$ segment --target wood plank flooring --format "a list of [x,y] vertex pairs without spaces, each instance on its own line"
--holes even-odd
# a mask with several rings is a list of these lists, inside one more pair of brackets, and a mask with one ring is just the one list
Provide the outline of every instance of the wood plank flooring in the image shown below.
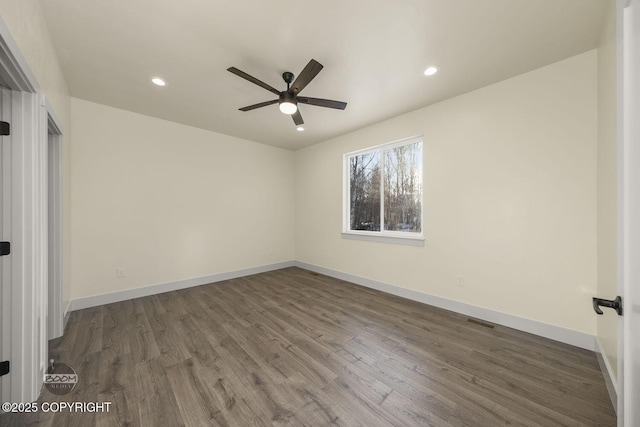
[[2,415],[2,425],[81,426],[369,426],[615,426],[616,418],[594,353],[497,325],[493,327],[469,321],[467,317],[296,268],[291,268],[73,312],[64,337],[52,343],[50,356],[73,367],[79,375],[79,385],[68,395],[56,396],[44,389],[38,403],[64,401],[112,401],[109,413],[42,413],[28,416]]

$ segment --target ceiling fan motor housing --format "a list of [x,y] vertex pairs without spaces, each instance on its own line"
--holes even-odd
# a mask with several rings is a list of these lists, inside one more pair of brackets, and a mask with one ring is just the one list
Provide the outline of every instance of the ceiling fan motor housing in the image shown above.
[[296,96],[287,91],[284,91],[280,93],[279,98],[279,103],[287,102],[290,103],[297,105],[298,102]]
[[290,72],[284,72],[282,75],[283,80],[287,83],[288,87],[294,80],[294,74]]

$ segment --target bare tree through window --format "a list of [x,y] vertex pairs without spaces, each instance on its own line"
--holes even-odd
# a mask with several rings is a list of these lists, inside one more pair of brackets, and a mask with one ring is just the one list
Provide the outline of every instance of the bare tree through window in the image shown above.
[[351,222],[350,229],[355,230],[361,230],[380,231],[380,152],[374,152],[351,157],[350,160],[350,214]]
[[422,226],[422,140],[412,139],[409,143],[400,145],[396,144],[388,148],[378,148],[348,157],[349,193],[349,230],[406,232],[421,233]]

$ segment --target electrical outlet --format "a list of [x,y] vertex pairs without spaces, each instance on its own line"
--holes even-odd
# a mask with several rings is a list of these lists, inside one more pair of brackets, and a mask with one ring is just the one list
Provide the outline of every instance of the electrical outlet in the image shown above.
[[457,276],[456,281],[456,286],[461,287],[465,286],[464,285],[464,277],[462,276]]
[[116,269],[116,278],[122,278],[126,277],[126,268],[121,267]]

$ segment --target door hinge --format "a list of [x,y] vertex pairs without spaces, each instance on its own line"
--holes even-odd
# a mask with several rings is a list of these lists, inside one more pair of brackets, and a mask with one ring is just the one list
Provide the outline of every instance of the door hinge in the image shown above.
[[10,371],[10,362],[8,361],[4,361],[0,362],[0,376],[3,376],[9,373]]
[[0,121],[0,135],[7,136],[5,135],[10,135],[10,125],[8,122]]
[[11,251],[10,242],[6,241],[2,241],[1,243],[0,241],[0,256],[2,256],[9,255]]

